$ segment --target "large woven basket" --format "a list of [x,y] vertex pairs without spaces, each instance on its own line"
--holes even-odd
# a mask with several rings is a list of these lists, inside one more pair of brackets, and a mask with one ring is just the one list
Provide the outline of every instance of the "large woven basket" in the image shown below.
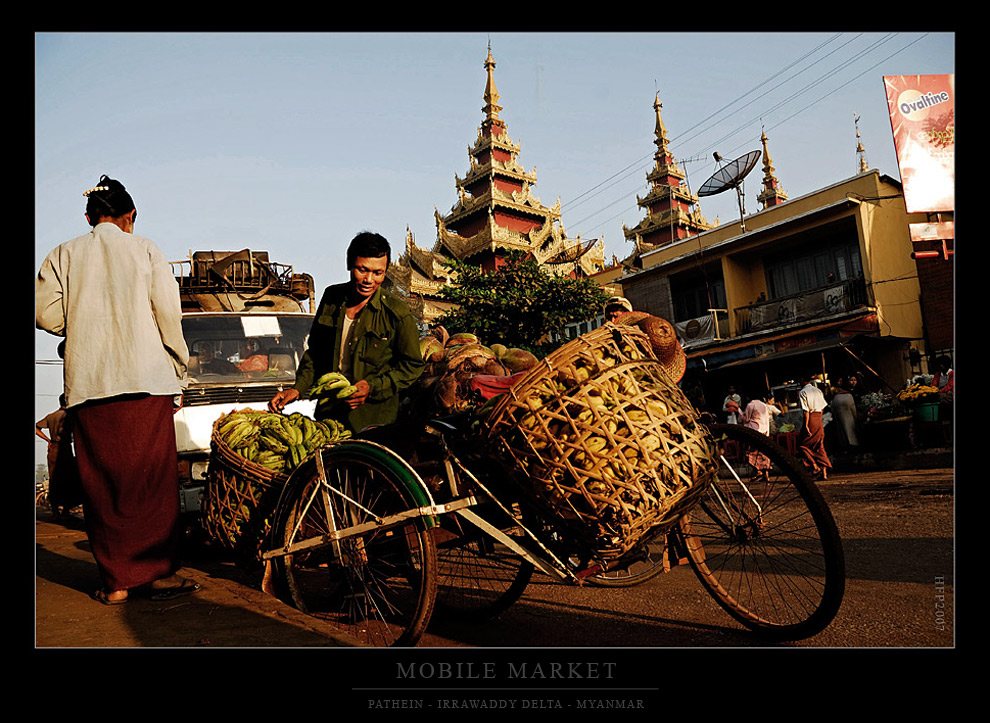
[[217,430],[228,415],[222,415],[214,424],[211,439],[211,451],[203,506],[202,523],[209,537],[229,550],[237,551],[244,561],[258,560],[262,544],[269,531],[271,518],[282,489],[288,478],[285,474],[271,470],[248,460],[225,443]]
[[592,559],[607,561],[626,553],[644,539],[653,537],[670,527],[701,498],[715,472],[715,442],[679,388],[670,380],[653,354],[648,336],[635,327],[607,324],[557,349],[511,388],[492,409],[483,425],[493,453],[523,492],[553,525],[555,530]]

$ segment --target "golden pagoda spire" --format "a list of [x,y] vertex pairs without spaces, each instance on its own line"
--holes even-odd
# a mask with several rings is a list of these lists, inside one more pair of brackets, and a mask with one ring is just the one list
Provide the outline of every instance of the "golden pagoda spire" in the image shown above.
[[768,139],[765,133],[765,129],[761,133],[761,141],[763,152],[763,169],[766,177],[771,177],[773,174],[773,168],[772,161],[769,154],[768,147]]
[[484,63],[487,73],[487,81],[484,95],[485,105],[482,109],[488,122],[499,119],[499,113],[502,108],[498,105],[499,95],[495,85],[494,76],[495,62],[491,53],[491,46],[489,41],[488,48],[488,54]]
[[869,168],[866,158],[865,152],[865,148],[862,143],[858,125],[860,117],[854,113],[854,121],[856,129],[857,146],[856,150],[859,161],[858,166],[858,172],[861,173],[867,172]]
[[666,147],[668,142],[666,129],[661,114],[662,105],[659,98],[659,92],[657,92],[654,105],[656,116],[656,122],[655,133],[656,137],[655,144],[658,148],[657,157],[659,159],[661,154],[666,155]]
[[763,151],[763,191],[759,194],[758,199],[764,209],[781,203],[787,199],[787,195],[780,187],[780,185],[774,174],[774,168],[768,150],[768,139],[764,130],[761,134],[761,139]]

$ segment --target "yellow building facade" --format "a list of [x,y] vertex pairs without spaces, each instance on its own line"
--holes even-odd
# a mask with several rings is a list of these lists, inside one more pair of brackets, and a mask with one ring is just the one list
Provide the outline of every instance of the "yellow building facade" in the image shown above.
[[640,256],[641,270],[630,269],[618,280],[633,307],[674,321],[689,359],[689,371],[708,397],[723,395],[727,386],[772,387],[795,382],[804,373],[822,374],[827,380],[858,372],[870,388],[888,391],[902,387],[911,374],[921,372],[930,351],[926,349],[917,262],[913,257],[909,224],[926,222],[925,214],[907,214],[900,182],[873,169],[797,198],[780,201],[744,218],[656,248]]

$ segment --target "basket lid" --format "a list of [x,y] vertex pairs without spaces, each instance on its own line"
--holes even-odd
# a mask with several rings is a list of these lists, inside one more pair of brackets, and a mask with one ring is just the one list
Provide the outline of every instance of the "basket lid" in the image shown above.
[[643,312],[632,311],[622,314],[616,318],[615,323],[621,325],[633,325],[644,331],[649,338],[654,352],[664,371],[675,384],[683,378],[686,369],[686,356],[677,337],[676,332],[672,324],[665,319]]

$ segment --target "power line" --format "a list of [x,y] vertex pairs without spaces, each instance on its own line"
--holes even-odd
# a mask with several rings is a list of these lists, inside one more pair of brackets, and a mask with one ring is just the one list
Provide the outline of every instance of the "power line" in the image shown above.
[[[799,58],[775,73],[748,91],[705,118],[699,121],[681,134],[688,133],[730,107],[769,82],[787,70],[838,38],[842,34],[836,34],[831,37],[803,55]],[[566,208],[571,209],[585,202],[581,199],[587,200],[587,196],[618,176],[625,173],[634,167],[639,169],[640,164],[652,157],[652,152],[637,160],[590,189],[580,194],[574,199],[566,204]],[[674,141],[682,142],[691,140],[694,136],[690,136],[687,138],[679,137],[675,137]],[[610,188],[616,184],[612,183],[607,187]],[[708,127],[699,132],[708,131]],[[627,175],[618,180],[623,180],[630,174]],[[770,90],[777,89],[778,85]],[[820,59],[814,63],[822,62]],[[840,47],[845,47],[847,43]],[[792,76],[787,82],[795,76]],[[758,98],[750,103],[755,102]],[[598,195],[597,193],[592,195]]]
[[[926,33],[921,36],[902,48],[889,55],[863,71],[856,75],[852,80],[855,80],[869,72],[896,55],[902,52],[929,35]],[[812,103],[793,114],[774,126],[774,128],[793,118],[824,99],[838,91],[841,86],[834,89],[827,94],[822,96]]]
[[[888,34],[836,65],[813,81],[774,105],[763,114],[778,110],[862,59],[869,53],[893,39],[896,34]],[[581,203],[569,202],[565,207],[571,209],[610,188],[632,175],[631,169],[641,170],[641,164],[654,154],[649,154],[622,169],[577,197]],[[733,101],[688,129],[688,133],[733,105],[835,40],[840,35],[834,35]],[[847,82],[822,95],[772,126],[776,128],[791,120],[823,100],[847,86]],[[847,46],[861,35],[853,38],[775,86],[771,90],[777,89]],[[927,37],[927,32],[856,75],[851,80],[858,78]],[[761,114],[709,145],[709,149],[733,136],[762,116]],[[574,226],[580,225],[615,205],[618,200],[606,205],[586,216]],[[725,121],[721,120],[686,138],[690,140]],[[692,161],[704,159],[707,155],[703,152],[694,155],[687,160]],[[592,231],[614,220],[617,215],[596,224]],[[769,90],[742,107],[748,107],[768,94]],[[618,216],[635,209],[636,205],[631,205]],[[675,140],[684,142],[683,134]]]
[[[759,100],[825,60],[827,58],[838,52],[860,37],[861,34],[856,36],[799,71],[734,111],[735,114]],[[792,67],[829,43],[838,38],[841,34],[836,34],[803,56],[772,76],[762,83],[725,106],[719,111],[689,128],[685,133],[689,132],[719,113],[735,104],[771,80]],[[698,134],[684,138],[680,137],[675,140],[679,142],[686,142],[724,121],[721,121],[703,129]]]
[[[735,130],[719,139],[708,146],[711,148],[738,133],[761,117],[779,109],[827,80],[881,45],[893,39],[893,34],[889,34],[884,38],[877,41],[851,58],[816,79],[788,97],[780,101],[756,118],[753,118],[737,127]],[[821,97],[806,106],[790,117],[805,111],[820,101]],[[829,94],[836,92],[837,89],[830,92]]]

